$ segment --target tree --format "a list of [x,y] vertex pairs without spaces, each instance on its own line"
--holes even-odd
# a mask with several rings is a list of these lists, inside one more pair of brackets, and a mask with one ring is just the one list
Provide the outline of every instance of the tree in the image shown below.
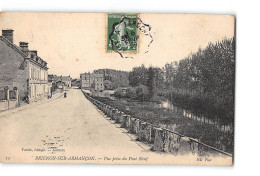
[[[227,116],[233,116],[234,110],[234,99],[235,77],[235,38],[225,39],[221,41],[214,43],[209,43],[205,49],[200,49],[196,52],[181,60],[174,66],[173,63],[167,63],[163,69],[166,87],[173,89],[181,90],[181,92],[186,94],[188,91],[190,95],[198,94],[198,101],[203,102],[204,109],[210,109],[215,112],[225,114],[230,114]],[[184,100],[184,96],[180,99]]]
[[144,85],[139,85],[136,89],[136,94],[139,101],[144,101],[149,99],[149,92],[148,88]]
[[143,66],[145,65],[141,65],[141,67],[134,67],[132,71],[129,74],[129,84],[134,87],[142,84],[143,85],[147,85],[148,75],[148,70]]

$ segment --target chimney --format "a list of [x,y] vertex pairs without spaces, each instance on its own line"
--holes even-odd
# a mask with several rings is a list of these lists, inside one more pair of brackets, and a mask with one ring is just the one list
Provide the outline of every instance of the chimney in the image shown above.
[[37,57],[37,50],[31,50],[31,52],[35,54]]
[[45,67],[47,67],[47,62],[45,60],[43,63],[44,68]]
[[21,47],[22,49],[23,50],[28,50],[28,42],[19,42],[20,49]]
[[38,62],[40,64],[42,64],[43,60],[39,57]]
[[3,29],[2,32],[2,36],[6,38],[6,39],[12,43],[13,43],[13,30],[11,29]]
[[28,46],[28,42],[19,42],[19,45],[23,52],[24,52],[27,56],[29,51]]

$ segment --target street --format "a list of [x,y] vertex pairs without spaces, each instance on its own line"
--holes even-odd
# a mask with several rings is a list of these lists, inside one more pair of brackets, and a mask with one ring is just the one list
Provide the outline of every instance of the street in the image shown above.
[[[0,161],[16,163],[22,162],[29,163],[92,163],[121,164],[146,164],[146,162],[157,164],[172,163],[192,163],[196,162],[196,156],[189,156],[195,160],[180,160],[181,156],[176,156],[164,153],[156,153],[149,150],[149,146],[137,141],[123,130],[104,117],[91,103],[87,100],[79,89],[70,89],[67,93],[67,98],[64,98],[62,95],[54,97],[50,100],[41,102],[34,103],[8,111],[0,112],[0,137],[1,141],[0,146]],[[197,164],[212,164],[201,162]],[[216,160],[214,163],[217,164]]]
[[134,141],[120,129],[104,118],[97,110],[84,96],[80,90],[72,89],[67,92],[67,98],[59,97],[44,103],[27,105],[27,108],[15,110],[10,110],[14,112],[6,112],[0,113],[0,139],[2,140],[0,145],[1,151],[2,161],[11,160],[14,162],[20,162],[24,161],[31,162],[45,162],[42,160],[37,161],[35,156],[51,156],[55,155],[60,156],[95,156],[95,163],[99,162],[97,157],[104,159],[104,157],[125,156],[129,157],[142,156],[146,156],[148,152],[144,152],[144,148],[139,145]]

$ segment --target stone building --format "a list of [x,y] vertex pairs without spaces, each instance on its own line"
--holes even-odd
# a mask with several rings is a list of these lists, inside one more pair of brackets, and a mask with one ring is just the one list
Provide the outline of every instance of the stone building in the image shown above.
[[67,88],[71,88],[71,80],[72,80],[70,76],[61,76],[60,78],[61,82],[63,82],[66,87]]
[[61,89],[65,90],[69,88],[71,88],[72,84],[72,82],[71,84],[72,78],[69,76],[59,76],[51,74],[52,75],[48,75],[48,81],[52,83],[53,91],[57,89]]
[[104,82],[103,78],[104,79],[102,74],[91,74],[90,79],[90,89],[96,91],[103,91],[104,89]]
[[48,71],[47,62],[42,59],[38,55],[36,50],[29,50],[27,42],[20,42],[18,46],[13,43],[13,29],[2,30],[2,36],[0,36],[0,87],[9,86],[13,86],[18,88],[19,96],[19,100],[26,100],[30,102],[37,101],[49,96],[50,90],[48,83]]
[[81,88],[84,89],[90,89],[90,73],[82,73],[84,74],[80,74],[81,84]]
[[104,89],[104,79],[103,74],[87,73],[82,73],[84,74],[80,74],[81,82],[81,88],[84,89],[90,90],[93,91],[103,91]]

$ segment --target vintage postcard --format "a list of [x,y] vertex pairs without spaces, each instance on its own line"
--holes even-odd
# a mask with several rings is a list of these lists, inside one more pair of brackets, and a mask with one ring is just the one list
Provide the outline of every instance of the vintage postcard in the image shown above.
[[0,17],[0,144],[0,163],[43,163],[100,164],[193,165],[232,166],[234,155],[234,103],[235,81],[235,17],[231,15],[181,14],[105,13],[47,13],[25,12],[1,12]]

